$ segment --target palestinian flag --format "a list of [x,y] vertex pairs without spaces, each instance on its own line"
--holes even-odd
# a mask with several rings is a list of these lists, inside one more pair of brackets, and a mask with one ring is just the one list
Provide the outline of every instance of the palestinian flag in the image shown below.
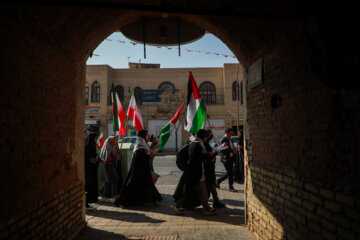
[[132,119],[133,119],[133,125],[137,131],[142,130],[144,127],[142,119],[141,112],[139,108],[136,103],[135,95],[135,91],[133,91],[132,97],[131,97],[127,113],[127,116]]
[[202,99],[194,78],[191,72],[189,72],[188,90],[187,101],[187,113],[185,125],[185,130],[195,134],[197,133],[199,129],[203,128],[205,118],[206,114],[206,108],[204,103]]
[[113,83],[112,82],[111,91],[112,106],[113,120],[113,130],[115,135],[118,130],[119,134],[125,134],[126,129],[125,128],[124,124],[125,124],[126,117],[125,113],[118,96]]
[[171,131],[175,128],[177,122],[181,114],[184,104],[182,104],[172,119],[161,129],[160,136],[160,141],[158,146],[158,150],[162,150],[163,148],[170,136]]

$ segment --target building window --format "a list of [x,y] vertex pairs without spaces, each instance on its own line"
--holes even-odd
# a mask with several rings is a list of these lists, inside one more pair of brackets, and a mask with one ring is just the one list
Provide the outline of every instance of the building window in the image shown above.
[[232,85],[232,100],[235,101],[238,99],[238,91],[239,85],[237,81],[234,81]]
[[[124,102],[124,88],[120,85],[119,85],[115,87],[115,91],[116,91],[120,101],[123,102]],[[110,88],[110,92],[108,100],[108,105],[112,105],[112,92]]]
[[92,84],[91,91],[91,101],[94,102],[100,102],[100,84],[96,81]]
[[139,105],[142,105],[142,89],[139,87],[135,87],[134,91],[136,103]]
[[234,81],[232,85],[232,97],[233,101],[239,100],[241,105],[242,103],[243,105],[243,83],[241,80],[240,84],[236,81]]
[[205,82],[201,84],[199,88],[200,93],[205,104],[216,104],[216,89],[213,83],[209,82]]
[[116,85],[116,89],[115,87],[117,93],[119,97],[119,99],[122,103],[124,100],[124,88],[122,86],[118,85],[117,87]]
[[169,90],[174,89],[175,89],[174,85],[172,83],[168,82],[164,82],[160,84],[158,88],[160,90],[161,90],[165,91],[171,89]]
[[88,105],[89,101],[89,86],[87,82],[85,85],[85,105]]

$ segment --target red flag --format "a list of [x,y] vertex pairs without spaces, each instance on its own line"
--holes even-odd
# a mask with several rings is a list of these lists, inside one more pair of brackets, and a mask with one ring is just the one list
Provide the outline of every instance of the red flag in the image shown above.
[[133,119],[133,125],[137,131],[142,130],[144,127],[142,119],[141,112],[136,103],[135,96],[135,91],[133,91],[132,97],[131,97],[128,109],[127,114],[129,118]]
[[120,101],[113,83],[112,82],[111,91],[112,103],[113,123],[113,127],[114,133],[119,130],[119,134],[125,134],[126,129],[125,129],[124,125],[125,121],[126,118],[125,113]]

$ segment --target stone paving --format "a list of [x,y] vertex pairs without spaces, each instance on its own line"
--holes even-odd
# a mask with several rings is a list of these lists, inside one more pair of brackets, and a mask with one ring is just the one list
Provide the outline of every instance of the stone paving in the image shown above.
[[[98,203],[92,205],[93,209],[87,210],[86,215],[86,219],[88,227],[80,233],[76,240],[89,240],[102,239],[106,240],[133,239],[147,239],[151,240],[170,239],[188,240],[197,239],[211,240],[226,239],[253,239],[252,234],[244,227],[244,204],[243,185],[234,183],[234,186],[239,192],[231,192],[227,190],[227,181],[223,183],[221,187],[218,191],[221,201],[225,203],[227,207],[220,209],[218,215],[208,216],[203,215],[201,207],[191,210],[185,210],[185,215],[177,215],[170,207],[173,201],[172,195],[180,177],[180,173],[172,173],[174,174],[161,175],[156,184],[156,186],[164,199],[156,206],[151,207],[145,206],[132,207],[124,209],[114,206],[111,201],[99,199]],[[208,201],[212,203],[212,198]]]

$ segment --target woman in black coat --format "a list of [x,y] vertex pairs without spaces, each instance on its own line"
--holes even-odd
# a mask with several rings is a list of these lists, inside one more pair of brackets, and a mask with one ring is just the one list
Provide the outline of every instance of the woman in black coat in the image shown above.
[[149,136],[146,130],[139,130],[138,136],[133,153],[132,161],[130,169],[121,191],[120,195],[117,197],[114,204],[122,207],[138,205],[153,205],[157,201],[161,201],[162,197],[156,188],[152,180],[150,165],[150,159],[149,148],[147,144],[149,140]]
[[96,145],[97,135],[95,132],[90,132],[87,136],[87,137],[85,141],[85,180],[86,202],[86,207],[89,207],[89,203],[93,203],[97,202],[98,198],[98,180],[97,176],[98,160],[97,149]]

